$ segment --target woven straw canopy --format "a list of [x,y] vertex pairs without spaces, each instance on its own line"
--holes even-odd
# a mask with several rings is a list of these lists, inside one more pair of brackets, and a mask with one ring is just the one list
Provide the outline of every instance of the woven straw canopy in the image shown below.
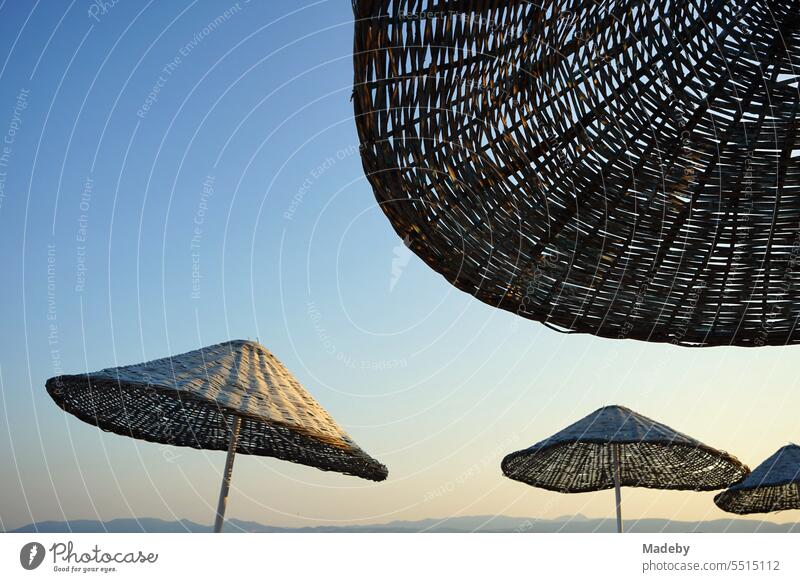
[[612,447],[618,445],[621,486],[700,491],[720,489],[739,481],[749,472],[748,468],[728,453],[711,448],[688,436],[621,406],[607,406],[596,411],[547,439],[526,449],[509,454],[502,460],[502,469],[505,476],[540,488],[566,493],[595,491],[614,488]]
[[214,450],[227,450],[229,442],[231,417],[236,414],[242,418],[236,453],[269,456],[326,470],[335,471],[376,481],[384,480],[388,475],[387,468],[362,451],[275,357],[261,345],[252,341],[237,340],[214,345],[179,355],[135,365],[107,369],[88,374],[61,376],[49,379],[45,387],[60,407],[84,421],[111,432],[144,440],[172,445]]
[[355,0],[354,103],[364,169],[378,202],[398,234],[419,257],[458,288],[487,303],[565,331],[695,346],[788,344],[800,342],[797,259],[800,254],[800,165],[798,73],[790,63],[800,61],[800,1],[562,0]]
[[739,514],[763,513],[791,509],[800,509],[800,446],[791,444],[783,447],[759,465],[746,479],[714,497],[715,503],[722,509],[728,512]]

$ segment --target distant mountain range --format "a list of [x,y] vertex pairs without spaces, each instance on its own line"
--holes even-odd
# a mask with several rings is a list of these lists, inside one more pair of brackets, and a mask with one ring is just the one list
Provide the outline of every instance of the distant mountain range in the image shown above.
[[[507,532],[542,533],[567,532],[571,533],[592,532],[615,532],[615,519],[589,519],[582,515],[575,515],[548,520],[502,516],[470,516],[412,521],[395,521],[384,524],[325,526],[290,528],[269,526],[255,522],[231,519],[225,523],[225,532],[276,532],[287,533],[296,532],[315,533],[360,532],[365,533],[382,532]],[[128,518],[106,521],[91,520],[49,521],[30,524],[14,530],[9,533],[142,533],[198,533],[211,531],[211,524],[199,524],[188,520],[168,521],[155,518]],[[739,533],[762,532],[766,533],[785,532],[800,533],[800,523],[778,524],[766,521],[721,519],[701,522],[674,521],[656,518],[625,521],[625,531],[637,533],[684,533],[688,532],[709,533],[724,532]]]

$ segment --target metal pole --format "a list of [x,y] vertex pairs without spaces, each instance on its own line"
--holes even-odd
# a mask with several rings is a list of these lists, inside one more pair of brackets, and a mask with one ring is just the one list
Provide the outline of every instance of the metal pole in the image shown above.
[[214,528],[214,533],[220,533],[223,527],[224,517],[230,485],[235,454],[241,425],[241,417],[235,416],[233,422],[225,467],[223,475]]
[[614,467],[614,482],[615,486],[616,508],[617,530],[618,533],[623,533],[623,525],[621,507],[620,471],[619,446],[618,444],[612,444],[612,459]]

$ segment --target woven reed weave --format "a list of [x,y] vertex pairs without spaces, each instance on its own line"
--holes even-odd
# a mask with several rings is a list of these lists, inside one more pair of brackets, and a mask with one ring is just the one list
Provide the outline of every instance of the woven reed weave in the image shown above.
[[800,2],[796,0],[698,0],[691,2],[661,0],[354,0],[354,106],[364,169],[380,205],[396,231],[420,258],[460,289],[487,303],[561,330],[692,346],[793,344],[800,341],[797,261],[800,249],[800,146],[797,142],[799,90],[791,62],[800,62]]
[[740,481],[750,470],[728,453],[711,448],[688,436],[621,406],[607,406],[596,411],[554,435],[526,449],[509,454],[502,461],[502,472],[509,478],[537,487],[565,493],[577,493],[614,488],[612,447],[618,446],[620,465],[620,485],[661,489],[706,491],[723,488]]
[[714,502],[722,509],[729,512],[739,514],[762,513],[792,509],[800,509],[800,446],[792,444],[783,447],[755,468],[747,478],[716,496]]
[[388,475],[387,468],[362,451],[275,357],[261,345],[252,341],[237,340],[210,346],[183,354],[134,365],[107,369],[88,374],[61,376],[49,379],[46,384],[48,392],[60,407],[84,421],[111,432],[144,440],[172,445],[214,450],[228,450],[232,415],[242,416],[236,453],[268,456],[377,481],[383,481]]

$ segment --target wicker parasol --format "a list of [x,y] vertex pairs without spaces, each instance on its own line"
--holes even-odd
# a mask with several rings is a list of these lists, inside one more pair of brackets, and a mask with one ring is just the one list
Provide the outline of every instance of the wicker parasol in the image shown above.
[[715,497],[714,502],[725,511],[738,514],[763,513],[792,509],[800,509],[800,445],[790,444],[783,447],[763,462],[745,479]]
[[397,233],[420,258],[460,289],[489,304],[564,331],[694,346],[732,345],[755,346],[800,343],[798,294],[800,243],[799,73],[791,63],[800,61],[800,1],[668,1],[524,0],[354,0],[354,106],[364,169],[380,205]]
[[214,531],[221,531],[235,453],[269,456],[330,471],[335,471],[376,481],[383,481],[388,475],[387,468],[362,451],[275,357],[257,342],[237,340],[210,346],[183,354],[134,365],[107,369],[88,374],[59,376],[46,381],[47,391],[61,408],[82,420],[110,432],[158,443],[228,452]]
[[723,488],[739,481],[749,472],[748,468],[728,453],[711,448],[694,439],[622,406],[605,406],[554,435],[526,449],[509,454],[502,461],[502,470],[505,476],[529,485],[563,493],[577,493],[615,488],[618,532],[622,532],[621,496],[620,487],[625,486],[661,489],[705,491]]

